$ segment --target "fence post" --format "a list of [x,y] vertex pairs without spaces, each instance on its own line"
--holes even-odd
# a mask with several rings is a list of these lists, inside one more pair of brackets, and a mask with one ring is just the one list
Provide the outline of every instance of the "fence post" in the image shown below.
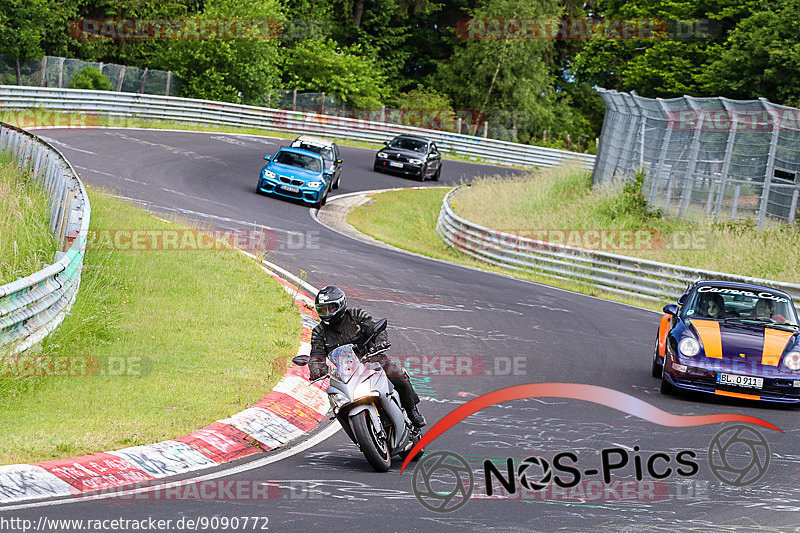
[[688,157],[688,164],[686,173],[683,180],[682,195],[678,213],[678,218],[683,218],[686,210],[691,200],[691,196],[694,182],[693,176],[695,171],[700,144],[700,137],[702,132],[705,115],[697,112],[699,111],[696,105],[693,97],[687,96],[683,97],[689,104],[693,111],[699,116],[693,136]]
[[732,107],[726,98],[719,98],[724,107],[730,119],[730,128],[726,144],[726,150],[721,171],[721,178],[713,213],[713,220],[717,221],[719,216],[724,198],[725,191],[727,187],[728,175],[730,171],[730,167],[733,149],[738,129],[738,115]]
[[296,111],[297,90],[298,89],[294,89],[293,91],[292,104],[292,110],[295,111]]
[[42,60],[41,69],[41,73],[42,71],[40,86],[43,86],[42,87],[46,86],[46,81],[45,79],[46,75],[47,59],[47,55],[45,55]]
[[665,135],[661,142],[661,146],[659,152],[655,165],[654,175],[652,180],[648,204],[655,204],[658,189],[658,185],[661,181],[665,164],[666,154],[670,144],[672,135],[675,125],[674,118],[670,113],[669,108],[662,98],[658,98],[657,101],[663,113],[667,123],[667,130]]
[[148,71],[148,67],[145,67],[144,71],[141,85],[140,94],[144,94],[145,86],[147,78]]
[[780,121],[775,112],[769,107],[769,102],[763,97],[758,99],[762,106],[770,116],[771,122],[771,135],[770,146],[766,165],[764,181],[759,209],[757,228],[761,228],[765,221],[766,214],[772,180],[774,173],[774,167],[776,152],[780,130]]
[[457,133],[460,134],[461,134],[462,130],[462,117],[458,117],[457,122]]
[[171,80],[172,75],[171,70],[167,72],[167,77],[165,95],[169,97],[170,92]]
[[61,57],[59,62],[58,75],[58,88],[62,88],[63,73],[63,69],[64,63],[66,58],[62,57]]
[[794,223],[796,216],[796,212],[798,200],[798,196],[800,195],[800,190],[794,188],[793,192],[791,204],[790,208],[789,219],[790,224]]
[[120,73],[118,79],[116,91],[121,92],[124,76],[124,75],[126,71],[126,66],[123,65],[120,71]]
[[325,92],[322,92],[321,104],[321,108],[320,114],[324,114],[325,108]]
[[488,134],[488,121],[484,121],[483,136],[485,138],[487,138]]

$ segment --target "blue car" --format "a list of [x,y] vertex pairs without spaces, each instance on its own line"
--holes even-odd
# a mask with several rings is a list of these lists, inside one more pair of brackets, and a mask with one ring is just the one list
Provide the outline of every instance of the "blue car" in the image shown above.
[[333,174],[327,172],[323,159],[319,154],[298,148],[283,147],[273,156],[265,155],[263,159],[270,161],[261,169],[257,192],[297,199],[318,208],[325,205],[331,186]]
[[757,285],[726,282],[700,282],[689,287],[677,302],[664,307],[653,354],[652,375],[661,378],[661,393],[669,394],[682,389],[742,399],[795,404],[800,402],[800,345],[798,319],[792,299],[784,292]]

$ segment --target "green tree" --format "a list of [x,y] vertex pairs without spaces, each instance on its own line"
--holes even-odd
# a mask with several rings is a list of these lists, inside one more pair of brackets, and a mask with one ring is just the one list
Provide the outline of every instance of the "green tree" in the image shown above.
[[85,68],[73,75],[70,80],[69,88],[112,91],[112,86],[108,79],[104,76],[100,70],[94,67],[85,67]]
[[800,71],[800,0],[780,0],[776,2],[761,2],[758,11],[738,24],[726,41],[714,49],[716,59],[711,60],[698,79],[703,82],[705,92],[741,99],[764,97],[776,103],[793,106],[800,106],[800,87],[797,82]]
[[548,0],[495,0],[485,2],[473,11],[472,16],[477,21],[473,31],[466,28],[451,58],[441,64],[434,78],[435,87],[448,91],[457,107],[476,110],[480,114],[491,110],[499,112],[509,126],[518,130],[522,139],[530,138],[533,132],[539,132],[552,126],[556,116],[553,111],[556,99],[548,58],[553,48],[552,41],[541,39],[512,39],[498,26],[491,23],[481,26],[479,21],[486,19],[519,18],[538,19],[560,17],[562,10],[555,2]]
[[291,51],[286,59],[285,68],[286,77],[290,87],[303,91],[322,92],[338,96],[350,107],[365,109],[379,107],[388,93],[385,86],[386,77],[382,72],[375,60],[364,54],[362,49],[358,44],[345,48],[340,47],[331,39],[309,39],[302,42]]
[[14,61],[17,83],[20,84],[20,62],[29,59],[36,59],[42,57],[43,51],[41,46],[45,31],[52,21],[55,5],[51,0],[0,0],[0,55],[4,55]]

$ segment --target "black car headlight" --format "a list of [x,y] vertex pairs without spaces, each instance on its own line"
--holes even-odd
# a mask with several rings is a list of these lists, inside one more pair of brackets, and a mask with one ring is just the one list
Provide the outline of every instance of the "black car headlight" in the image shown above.
[[378,159],[379,158],[385,159],[389,157],[388,156],[387,154],[382,152],[378,152],[377,155]]

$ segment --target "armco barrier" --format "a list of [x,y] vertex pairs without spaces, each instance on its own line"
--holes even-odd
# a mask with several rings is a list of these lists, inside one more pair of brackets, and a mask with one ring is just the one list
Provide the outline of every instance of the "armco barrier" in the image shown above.
[[38,108],[54,110],[199,123],[257,128],[269,130],[304,133],[376,143],[381,143],[398,134],[418,134],[434,140],[443,152],[494,163],[510,164],[527,167],[552,167],[567,161],[577,161],[590,171],[593,167],[595,156],[486,138],[379,122],[305,112],[281,110],[221,102],[153,95],[84,90],[13,86],[0,86],[0,109],[8,110]]
[[675,300],[683,293],[688,283],[703,279],[750,283],[772,287],[782,290],[792,296],[796,303],[800,302],[800,285],[685,267],[608,253],[588,250],[526,238],[487,228],[469,221],[455,214],[452,209],[451,200],[460,192],[460,187],[449,192],[444,198],[436,228],[437,232],[447,245],[484,262],[511,269],[531,271],[551,278],[580,282],[608,292],[655,301]]
[[11,125],[0,123],[0,148],[12,155],[18,166],[30,172],[37,183],[46,188],[49,196],[50,218],[50,231],[58,238],[60,252],[56,253],[56,262],[40,271],[0,287],[0,355],[20,352],[39,342],[61,323],[75,298],[79,287],[91,211],[85,188],[71,165],[58,150],[34,135]]

